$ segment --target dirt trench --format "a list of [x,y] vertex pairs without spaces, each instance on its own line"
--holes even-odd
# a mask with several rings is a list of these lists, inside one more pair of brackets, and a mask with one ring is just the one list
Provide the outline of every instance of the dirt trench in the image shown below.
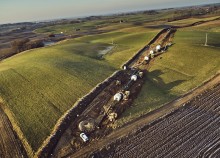
[[196,157],[216,155],[220,156],[219,150],[220,150],[218,142],[219,142],[220,138],[219,126],[220,116],[220,74],[219,74],[199,87],[191,91],[186,94],[156,110],[149,113],[133,121],[107,136],[98,142],[90,144],[90,146],[82,149],[75,153],[67,156],[72,157],[96,157],[100,158],[103,157],[134,157],[138,156],[143,157],[154,157],[159,154],[163,157],[175,156],[182,155],[186,157],[191,156]]
[[[155,42],[151,42],[141,52],[137,52],[140,54],[133,59],[127,70],[122,71],[122,73],[113,81],[108,86],[104,88],[102,92],[97,95],[96,97],[79,116],[76,120],[74,120],[62,136],[59,141],[51,156],[52,157],[67,157],[73,153],[78,152],[78,150],[90,147],[91,144],[98,141],[106,138],[110,134],[114,131],[114,123],[110,122],[106,116],[103,117],[103,121],[97,126],[96,130],[92,132],[86,133],[90,140],[89,143],[84,143],[79,136],[80,132],[78,126],[81,121],[88,119],[92,119],[96,121],[103,113],[103,106],[112,102],[113,102],[112,97],[124,87],[128,84],[133,73],[137,71],[141,71],[145,74],[147,74],[147,70],[149,69],[151,64],[153,64],[155,58],[163,54],[163,51],[155,52],[155,57],[150,59],[148,63],[143,62],[144,57],[149,54],[151,49],[153,49],[156,45],[160,44],[163,49],[167,44],[171,42],[175,31],[169,29],[165,29],[158,34],[153,40]],[[131,92],[131,96],[128,100],[119,102],[116,106],[120,109],[117,111],[119,118],[121,113],[126,110],[127,107],[129,107],[138,95],[144,82],[143,78],[140,78],[130,86],[129,91]],[[116,83],[115,85],[116,80],[121,81],[121,85],[116,87]],[[143,63],[139,66],[133,66],[140,63]]]

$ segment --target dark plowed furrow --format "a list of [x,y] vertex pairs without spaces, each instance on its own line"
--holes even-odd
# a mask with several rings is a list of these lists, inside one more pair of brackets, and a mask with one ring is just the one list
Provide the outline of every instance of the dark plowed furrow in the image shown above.
[[[183,155],[187,154],[189,151],[193,151],[193,149],[201,145],[199,144],[203,142],[200,140],[203,140],[210,136],[210,137],[214,137],[213,136],[212,134],[216,132],[215,131],[219,132],[219,130],[218,128],[220,124],[219,122],[220,118],[219,118],[215,120],[209,124],[206,124],[205,128],[204,128],[197,132],[199,133],[194,133],[194,134],[189,136],[188,139],[189,140],[180,141],[177,143],[175,143],[176,147],[172,149],[170,153],[165,156],[168,157],[175,157],[179,156],[184,157],[188,157]],[[196,153],[197,152],[198,154],[198,151],[195,150],[194,152]],[[212,121],[211,119],[210,121]]]
[[211,157],[216,158],[220,157],[220,84],[210,90],[206,90],[205,92],[194,98],[190,102],[186,103],[184,107],[180,108],[169,115],[168,115],[163,118],[158,119],[158,121],[154,124],[146,126],[138,132],[134,134],[132,134],[128,137],[121,140],[121,143],[115,145],[113,150],[109,153],[111,157],[118,158],[116,157],[129,158],[138,157],[143,158],[150,157],[154,158],[159,157],[165,158],[176,157]]
[[203,154],[204,156],[204,151],[201,150],[205,148],[207,148],[204,150],[208,150],[209,147],[210,149],[212,145],[219,141],[220,141],[220,129],[218,126],[215,131],[216,132],[211,133],[208,137],[207,135],[207,138],[202,138],[202,140],[198,140],[201,142],[197,144],[194,148],[189,151],[190,152],[185,153],[185,156],[183,157],[202,157]]
[[175,148],[182,143],[186,141],[195,134],[199,132],[204,128],[210,123],[213,121],[209,120],[206,121],[207,115],[203,115],[202,117],[199,117],[194,120],[188,124],[184,124],[183,122],[184,127],[183,129],[178,131],[174,130],[173,131],[174,134],[165,142],[164,142],[160,145],[158,145],[156,149],[155,147],[153,151],[152,149],[152,155],[151,153],[150,157],[154,157],[158,155],[159,152],[160,153],[159,156],[163,157],[169,153]]

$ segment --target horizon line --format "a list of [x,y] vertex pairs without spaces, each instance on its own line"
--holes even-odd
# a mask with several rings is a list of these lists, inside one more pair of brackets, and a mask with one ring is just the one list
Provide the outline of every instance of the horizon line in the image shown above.
[[84,18],[95,16],[112,16],[118,14],[118,15],[132,13],[146,11],[155,10],[172,9],[188,7],[200,6],[213,5],[220,4],[220,2],[218,3],[215,2],[215,3],[200,4],[196,5],[188,5],[172,7],[168,8],[170,7],[161,8],[145,9],[139,9],[127,11],[121,12],[120,11],[116,12],[102,13],[104,14],[100,13],[88,15],[75,16],[67,17],[54,18],[39,20],[22,21],[17,22],[1,23],[0,24],[1,25],[10,25],[22,23],[36,23],[49,22],[61,20],[66,20],[70,19],[75,20],[81,18],[83,19]]

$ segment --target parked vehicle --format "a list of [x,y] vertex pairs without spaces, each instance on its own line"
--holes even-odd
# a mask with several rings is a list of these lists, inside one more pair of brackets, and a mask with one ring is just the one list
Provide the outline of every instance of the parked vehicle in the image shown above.
[[81,133],[80,135],[81,139],[85,142],[87,142],[89,139],[86,135],[85,133]]

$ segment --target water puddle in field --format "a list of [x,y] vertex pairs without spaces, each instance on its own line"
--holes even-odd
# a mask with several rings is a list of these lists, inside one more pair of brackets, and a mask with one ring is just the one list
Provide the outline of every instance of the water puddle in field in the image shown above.
[[103,56],[107,54],[109,52],[115,47],[113,46],[110,46],[106,47],[106,49],[99,51],[98,56],[99,58],[103,58]]
[[51,41],[45,41],[43,42],[44,46],[50,46],[56,43],[57,42]]

